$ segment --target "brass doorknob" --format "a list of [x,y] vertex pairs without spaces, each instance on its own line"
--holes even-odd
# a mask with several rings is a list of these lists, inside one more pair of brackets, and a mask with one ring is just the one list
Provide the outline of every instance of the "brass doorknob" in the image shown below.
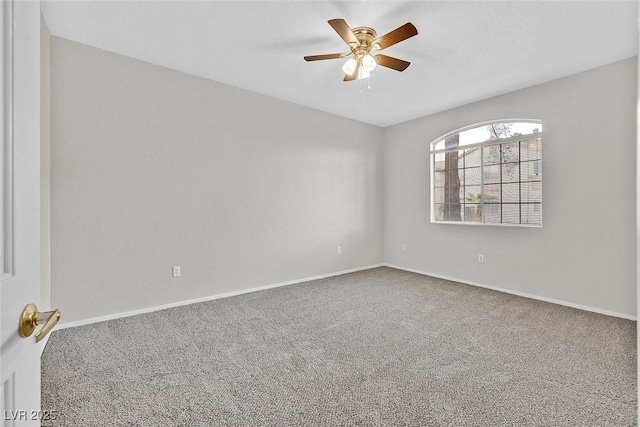
[[38,342],[41,340],[50,332],[60,319],[60,312],[58,309],[46,312],[38,312],[35,304],[30,303],[26,305],[21,314],[18,328],[20,336],[24,338],[31,336],[36,328],[37,325],[45,325],[35,334],[35,341]]

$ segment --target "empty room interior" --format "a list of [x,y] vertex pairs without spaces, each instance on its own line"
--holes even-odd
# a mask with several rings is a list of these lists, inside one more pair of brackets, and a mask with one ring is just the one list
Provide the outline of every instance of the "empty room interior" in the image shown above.
[[59,310],[60,320],[41,345],[41,425],[62,426],[113,425],[452,425],[637,426],[637,205],[638,4],[634,1],[459,1],[391,2],[362,0],[349,2],[141,1],[40,2],[40,309]]

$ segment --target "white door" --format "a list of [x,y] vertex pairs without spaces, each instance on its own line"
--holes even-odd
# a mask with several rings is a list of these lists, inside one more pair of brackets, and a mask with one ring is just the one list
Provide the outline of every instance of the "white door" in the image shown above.
[[18,330],[19,319],[24,307],[29,303],[39,304],[40,295],[40,190],[39,186],[40,114],[40,5],[38,1],[6,0],[0,2],[1,9],[1,41],[0,48],[2,52],[1,83],[2,89],[1,122],[2,140],[0,190],[1,255],[0,306],[0,359],[0,390],[2,405],[1,420],[4,426],[41,425],[39,420],[43,415],[40,406],[40,359],[44,341],[36,343],[34,335],[26,338],[21,337]]

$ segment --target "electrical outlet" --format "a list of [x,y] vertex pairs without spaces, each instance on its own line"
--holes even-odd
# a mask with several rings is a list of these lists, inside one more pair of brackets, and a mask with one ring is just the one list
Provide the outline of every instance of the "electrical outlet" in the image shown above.
[[402,244],[402,251],[406,251],[407,250],[407,246],[406,244]]
[[341,254],[342,251],[341,246],[338,246],[337,249],[337,254]]
[[172,269],[172,277],[180,277],[181,275],[181,270],[180,266],[173,266]]
[[479,254],[478,257],[478,261],[479,263],[483,263],[484,261],[484,256],[481,254]]

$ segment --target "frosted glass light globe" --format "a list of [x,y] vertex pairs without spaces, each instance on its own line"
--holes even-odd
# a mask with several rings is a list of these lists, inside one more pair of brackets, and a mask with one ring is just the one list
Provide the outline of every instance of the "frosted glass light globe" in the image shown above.
[[343,72],[348,75],[352,75],[353,74],[355,70],[357,65],[357,61],[353,58],[351,58],[347,61],[346,61],[342,68]]
[[371,55],[368,54],[364,56],[362,60],[362,64],[363,68],[369,72],[375,69],[377,65],[376,61],[375,60]]
[[362,79],[369,78],[370,76],[370,71],[368,70],[363,66],[358,71],[358,79]]

